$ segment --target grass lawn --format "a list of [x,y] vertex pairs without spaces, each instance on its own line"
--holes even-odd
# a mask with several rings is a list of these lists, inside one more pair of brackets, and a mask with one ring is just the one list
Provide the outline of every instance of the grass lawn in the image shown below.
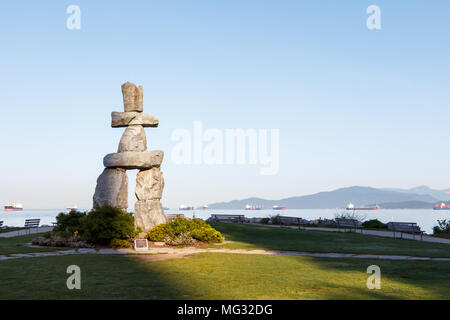
[[[450,262],[436,261],[399,261],[344,258],[340,259],[267,255],[252,255],[221,253],[203,253],[184,257],[155,261],[154,255],[129,255],[125,256],[103,255],[74,255],[7,260],[0,262],[0,299],[450,299]],[[226,238],[235,242],[213,247],[293,250],[319,252],[344,252],[425,256],[450,257],[450,246],[446,245],[407,240],[400,240],[355,234],[283,229],[245,225],[221,223],[213,225],[225,234]],[[38,235],[28,235],[14,238],[0,238],[0,255],[15,253],[59,250],[54,248],[30,248],[23,245]],[[81,269],[81,290],[68,290],[66,286],[68,276],[66,272],[68,265],[78,265]],[[366,286],[368,275],[366,271],[369,265],[378,265],[381,269],[381,290],[369,290]]]
[[[189,256],[184,258],[159,261],[145,261],[145,257],[137,256],[84,255],[49,257],[11,260],[0,262],[0,299],[450,299],[450,263],[446,262],[368,260],[352,259],[332,259],[286,256],[270,256],[215,253],[206,253]],[[381,269],[381,290],[370,290],[366,288],[367,274],[367,267],[373,264],[379,265]],[[66,270],[69,265],[78,265],[81,269],[81,290],[68,290],[66,286],[67,277]]]
[[450,245],[446,244],[432,243],[420,241],[388,238],[358,234],[353,232],[349,233],[318,231],[312,231],[293,229],[273,227],[239,224],[234,223],[213,223],[212,226],[224,234],[226,240],[230,240],[235,242],[214,246],[224,248],[263,249],[314,252],[354,253],[369,254],[403,255],[433,257],[450,257]]
[[40,248],[31,248],[25,245],[31,243],[32,239],[42,235],[43,234],[30,234],[32,235],[27,235],[9,238],[0,238],[0,255],[5,255],[9,254],[20,253],[44,252],[53,251],[63,250],[66,248],[52,248],[48,247]]

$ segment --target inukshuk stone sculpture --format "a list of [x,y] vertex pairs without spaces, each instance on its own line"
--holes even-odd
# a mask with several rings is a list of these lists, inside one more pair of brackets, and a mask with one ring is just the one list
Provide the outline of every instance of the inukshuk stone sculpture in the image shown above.
[[95,193],[93,198],[94,208],[103,205],[107,205],[126,210],[128,206],[128,178],[125,170],[138,169],[135,193],[138,200],[135,205],[135,226],[146,232],[158,224],[166,222],[166,218],[160,201],[164,185],[163,176],[160,167],[164,155],[163,151],[147,151],[147,143],[144,127],[157,127],[159,123],[157,118],[142,113],[143,109],[143,93],[142,86],[137,86],[127,81],[122,87],[124,107],[124,112],[112,112],[112,128],[126,127],[119,144],[118,152],[106,155],[103,161],[105,168],[103,172],[98,178]]

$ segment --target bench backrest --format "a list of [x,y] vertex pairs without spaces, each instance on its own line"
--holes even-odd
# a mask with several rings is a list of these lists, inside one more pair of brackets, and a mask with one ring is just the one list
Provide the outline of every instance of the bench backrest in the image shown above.
[[237,220],[241,221],[245,220],[245,216],[243,215],[236,215],[218,214],[212,214],[211,217],[212,220]]
[[40,221],[40,219],[27,219],[26,221],[25,219],[25,223],[24,227],[26,228],[30,228],[39,227]]
[[355,227],[359,227],[362,225],[359,221],[355,219],[337,218],[336,219],[335,218],[336,222],[339,226],[341,226]]
[[223,214],[212,214],[211,217],[224,218],[231,218],[240,217],[244,217],[244,215],[233,215],[229,214],[231,215]]
[[282,223],[292,223],[296,224],[300,223],[302,219],[297,217],[282,216],[278,216],[277,219]]
[[418,223],[402,222],[389,222],[388,225],[388,229],[391,230],[398,231],[411,232],[420,231],[420,227],[416,224]]
[[281,224],[286,224],[303,225],[308,224],[311,222],[309,221],[299,217],[280,216],[277,217],[277,218]]

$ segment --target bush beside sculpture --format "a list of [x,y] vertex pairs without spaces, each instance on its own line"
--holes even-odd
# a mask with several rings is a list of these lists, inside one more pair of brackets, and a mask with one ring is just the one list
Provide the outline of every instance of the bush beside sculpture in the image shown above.
[[[102,206],[96,208],[88,213],[73,211],[69,213],[61,213],[56,217],[57,223],[53,232],[47,239],[56,237],[70,240],[74,242],[79,241],[101,245],[106,245],[111,244],[118,245],[118,240],[122,240],[129,241],[126,239],[134,238],[141,230],[136,230],[134,226],[134,219],[132,215],[120,209],[108,206]],[[124,247],[124,243],[119,247]],[[40,242],[45,243],[45,241]]]
[[124,248],[130,248],[132,247],[132,243],[128,240],[120,239],[112,239],[109,244],[110,247],[115,249]]
[[176,218],[176,219],[167,223],[161,224],[151,229],[147,236],[150,241],[157,242],[164,242],[169,245],[190,245],[195,243],[195,241],[199,241],[209,243],[220,243],[224,241],[224,238],[221,233],[212,227],[204,221],[200,219],[196,219]]

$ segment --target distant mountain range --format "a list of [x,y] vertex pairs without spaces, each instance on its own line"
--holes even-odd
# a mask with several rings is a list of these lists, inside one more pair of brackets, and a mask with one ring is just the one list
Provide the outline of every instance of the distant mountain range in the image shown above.
[[357,206],[377,204],[382,208],[391,209],[407,209],[432,208],[434,204],[444,201],[450,201],[450,189],[446,190],[435,190],[426,186],[422,186],[409,189],[396,189],[392,188],[380,189],[369,187],[354,186],[354,187],[343,188],[328,192],[321,192],[311,195],[292,197],[276,200],[269,200],[255,197],[239,200],[209,204],[209,209],[244,209],[247,204],[252,205],[260,205],[267,209],[271,209],[273,205],[283,206],[289,209],[322,209],[345,208],[350,202]]
[[401,192],[402,193],[428,195],[432,196],[432,197],[438,201],[449,201],[450,199],[450,189],[444,190],[434,190],[426,186],[420,186],[409,189],[405,189],[387,188],[382,190]]

